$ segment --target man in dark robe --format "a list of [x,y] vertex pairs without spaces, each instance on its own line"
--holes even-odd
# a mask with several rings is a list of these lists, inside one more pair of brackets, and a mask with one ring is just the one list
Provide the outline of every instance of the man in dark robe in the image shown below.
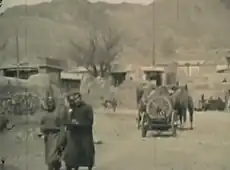
[[61,155],[64,149],[65,141],[65,134],[64,127],[60,126],[62,125],[62,121],[59,115],[57,114],[58,110],[56,109],[55,102],[52,96],[47,96],[45,104],[47,106],[42,108],[46,110],[46,115],[42,117],[41,122],[41,131],[44,135],[45,153],[45,161],[48,167],[48,170],[59,170],[61,167]]
[[80,166],[81,167],[88,167],[88,170],[92,170],[92,168],[94,165],[95,150],[94,146],[93,135],[93,125],[94,119],[93,114],[93,110],[91,106],[82,101],[81,95],[80,93],[77,93],[73,94],[69,99],[69,106],[70,104],[69,113],[69,122],[67,126],[67,136],[66,145],[64,153],[63,159],[66,165],[67,170],[72,170],[73,167],[76,170],[78,170]]

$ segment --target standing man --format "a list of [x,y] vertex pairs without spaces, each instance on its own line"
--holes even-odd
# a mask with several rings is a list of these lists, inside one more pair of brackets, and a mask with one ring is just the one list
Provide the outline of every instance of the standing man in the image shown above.
[[69,112],[69,122],[67,125],[67,142],[64,154],[63,159],[66,165],[67,170],[71,170],[73,169],[78,170],[80,166],[81,167],[88,167],[88,170],[92,170],[92,168],[94,165],[95,150],[94,146],[93,135],[93,123],[94,121],[93,110],[91,106],[87,104],[83,101],[80,93],[74,93],[74,94],[68,97],[69,107],[70,107]]
[[45,161],[48,170],[60,170],[61,166],[61,160],[62,152],[64,148],[65,144],[65,134],[64,129],[60,126],[62,125],[62,121],[60,117],[58,116],[56,107],[56,103],[53,97],[54,96],[51,96],[47,95],[45,103],[47,108],[43,107],[46,113],[47,114],[42,117],[40,125],[41,125],[41,132],[42,132],[44,136],[45,152]]

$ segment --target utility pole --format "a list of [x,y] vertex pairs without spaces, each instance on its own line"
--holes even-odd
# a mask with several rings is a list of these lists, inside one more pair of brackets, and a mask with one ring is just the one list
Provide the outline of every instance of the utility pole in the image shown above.
[[[24,169],[28,170],[29,169],[28,165],[29,157],[28,158],[29,152],[29,147],[27,142],[28,140],[29,133],[27,130],[26,139],[26,144],[25,142],[26,146],[26,168]],[[27,59],[27,24],[25,19],[25,56]],[[25,14],[27,17],[28,12],[27,14],[28,11],[27,10],[27,0],[25,0]],[[27,117],[26,121],[28,124],[29,120],[29,116],[27,113]]]
[[156,33],[155,35],[156,29],[156,7],[155,6],[156,0],[153,0],[153,5],[152,3],[153,10],[152,8],[153,12],[153,18],[152,22],[153,26],[153,45],[152,49],[153,47],[152,52],[152,65],[155,65],[156,61],[156,39],[155,41],[156,37]]
[[[177,31],[179,33],[181,28],[180,23],[181,25],[180,20],[180,0],[176,0],[176,17]],[[176,55],[178,58],[179,53],[178,55],[179,52],[177,47],[176,51]]]
[[[177,7],[176,8],[177,12],[176,10],[177,14],[177,22],[180,22],[179,21],[180,17],[179,19],[180,15],[180,2],[179,1],[181,0],[178,0],[176,1],[177,5],[176,3]],[[180,23],[178,23],[178,24],[179,24]]]
[[[27,50],[27,45],[28,41],[27,43],[28,33],[28,27],[27,29],[28,26],[26,22],[26,19],[25,22],[25,58],[27,58],[27,52],[28,48]],[[28,11],[27,6],[27,0],[25,0],[25,12],[26,16],[28,12],[27,9]]]
[[18,32],[18,28],[16,28],[16,60],[17,64],[16,62],[17,66],[17,81],[19,78],[19,71],[20,60],[19,56],[20,58],[19,53],[19,43]]

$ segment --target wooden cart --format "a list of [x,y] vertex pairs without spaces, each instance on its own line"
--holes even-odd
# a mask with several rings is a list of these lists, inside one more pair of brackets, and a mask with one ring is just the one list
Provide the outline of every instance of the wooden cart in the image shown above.
[[146,105],[146,112],[142,113],[141,118],[141,124],[140,122],[141,128],[141,135],[142,137],[146,137],[147,131],[151,130],[158,131],[167,131],[171,130],[172,134],[172,136],[176,137],[177,123],[177,118],[176,114],[173,110],[170,98],[170,96],[166,95],[160,95],[156,96],[152,95],[154,96],[148,98],[148,101]]

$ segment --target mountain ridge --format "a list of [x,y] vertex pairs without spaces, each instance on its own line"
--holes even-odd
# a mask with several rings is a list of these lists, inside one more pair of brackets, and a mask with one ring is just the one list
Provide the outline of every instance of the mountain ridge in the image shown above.
[[[15,29],[17,25],[19,29],[20,51],[20,55],[23,60],[32,60],[36,56],[53,56],[61,58],[70,56],[71,46],[69,42],[71,39],[80,41],[84,41],[85,36],[92,25],[99,28],[106,27],[103,21],[108,20],[111,25],[122,32],[122,42],[123,50],[121,54],[121,62],[139,65],[143,64],[147,65],[151,62],[153,41],[153,28],[155,28],[155,36],[157,61],[165,61],[177,59],[213,59],[219,56],[214,52],[209,52],[230,47],[230,41],[227,36],[230,30],[230,24],[228,20],[230,13],[223,3],[217,0],[193,0],[192,2],[188,0],[182,0],[178,7],[175,0],[162,0],[156,3],[156,22],[156,27],[153,27],[153,9],[152,4],[148,5],[132,4],[125,3],[119,4],[110,4],[103,2],[91,3],[86,1],[74,0],[65,1],[57,0],[50,3],[45,3],[28,6],[26,15],[24,6],[17,6],[6,10],[4,16],[0,17],[0,28],[4,34],[1,41],[8,40],[8,45],[6,49],[0,52],[0,55],[6,58],[3,62],[12,62],[15,58]],[[28,51],[25,53],[25,27],[27,27],[27,37]]]

